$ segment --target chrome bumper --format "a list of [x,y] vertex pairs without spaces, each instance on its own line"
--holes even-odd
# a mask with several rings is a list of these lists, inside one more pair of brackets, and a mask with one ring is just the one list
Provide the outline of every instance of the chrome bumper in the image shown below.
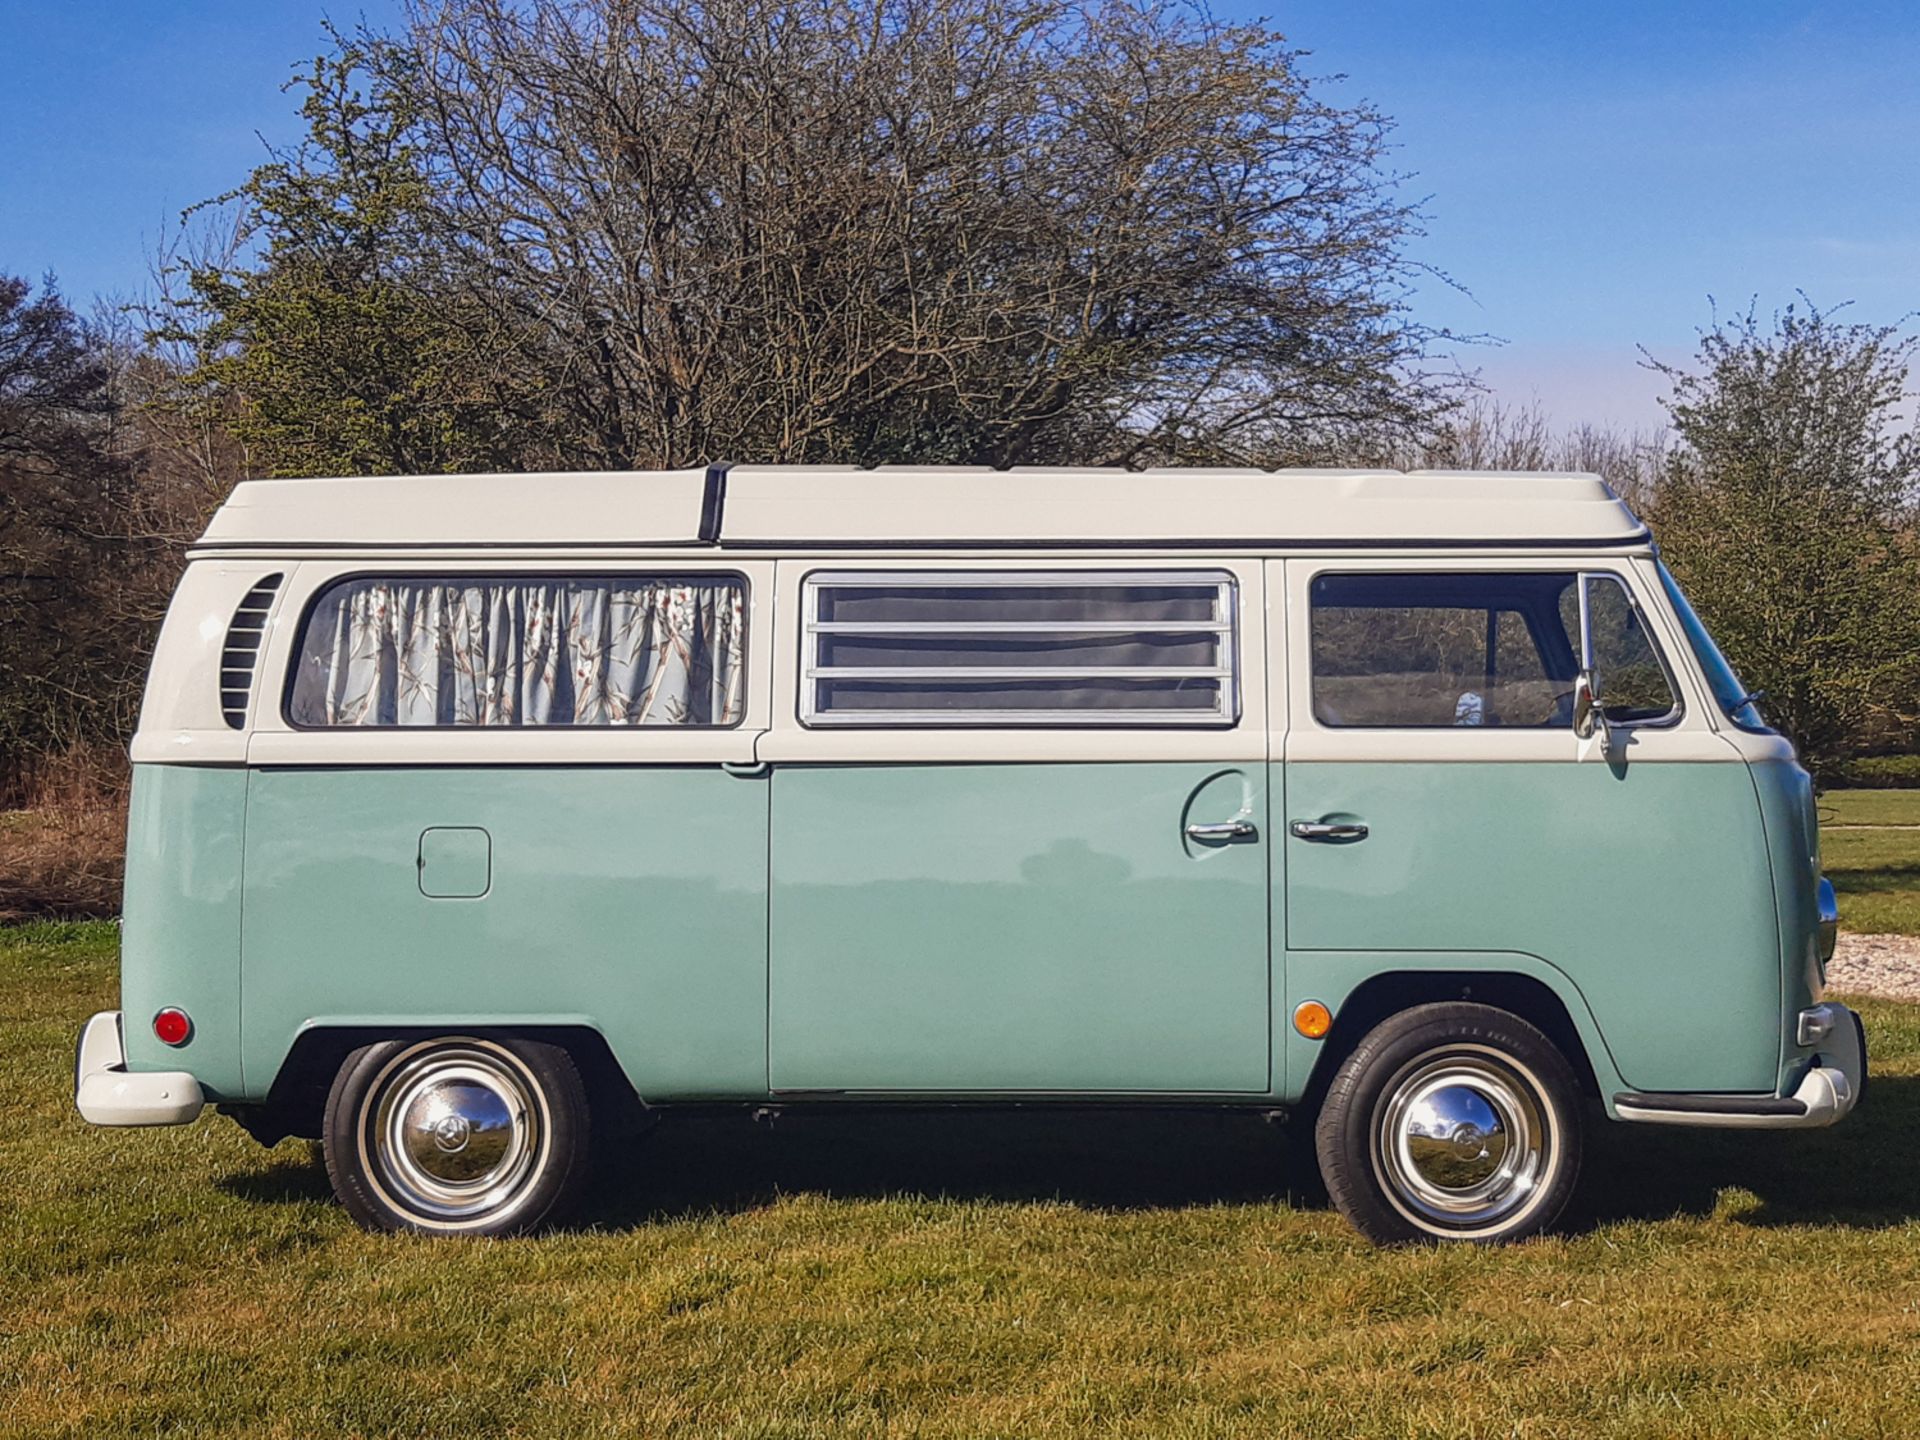
[[1819,1128],[1837,1123],[1856,1106],[1865,1079],[1867,1061],[1863,1030],[1856,1014],[1842,1004],[1826,1003],[1801,1013],[1800,1032],[1817,1032],[1820,1049],[1792,1096],[1756,1098],[1733,1096],[1628,1093],[1614,1097],[1614,1111],[1621,1120],[1683,1126],[1784,1129]]
[[76,1051],[75,1104],[83,1118],[92,1124],[106,1126],[141,1126],[185,1124],[197,1118],[205,1102],[198,1080],[184,1072],[130,1072],[126,1070],[119,1011],[95,1013],[82,1029]]

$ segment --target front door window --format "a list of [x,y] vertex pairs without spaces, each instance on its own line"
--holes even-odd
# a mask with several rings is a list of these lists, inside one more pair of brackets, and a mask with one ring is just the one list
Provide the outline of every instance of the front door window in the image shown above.
[[[1323,574],[1314,578],[1309,595],[1313,714],[1328,728],[1419,729],[1453,727],[1568,729],[1573,725],[1573,690],[1581,662],[1580,573],[1568,572]],[[1665,668],[1625,588],[1610,574],[1586,577],[1595,666],[1604,677],[1608,717],[1616,724],[1654,723],[1673,713],[1677,703]]]

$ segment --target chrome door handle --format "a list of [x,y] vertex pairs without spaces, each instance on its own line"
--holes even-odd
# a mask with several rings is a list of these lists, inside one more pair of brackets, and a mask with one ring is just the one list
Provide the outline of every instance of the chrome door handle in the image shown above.
[[1235,819],[1226,822],[1204,823],[1190,823],[1185,828],[1185,834],[1190,839],[1202,841],[1227,841],[1244,838],[1251,838],[1257,836],[1257,828],[1251,820]]
[[1363,822],[1316,822],[1297,820],[1289,825],[1290,833],[1296,838],[1307,840],[1345,841],[1366,839],[1370,828]]

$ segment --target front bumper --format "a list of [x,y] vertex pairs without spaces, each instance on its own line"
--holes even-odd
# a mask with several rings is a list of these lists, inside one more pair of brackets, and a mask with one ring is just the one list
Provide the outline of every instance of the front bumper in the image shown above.
[[1840,1121],[1856,1106],[1865,1083],[1867,1064],[1864,1030],[1856,1013],[1842,1005],[1827,1003],[1802,1013],[1802,1027],[1811,1021],[1824,1031],[1811,1066],[1791,1096],[1765,1097],[1629,1092],[1614,1096],[1614,1111],[1621,1120],[1684,1126],[1782,1129],[1820,1128]]
[[106,1126],[141,1126],[185,1124],[197,1118],[205,1102],[198,1080],[184,1072],[130,1072],[126,1070],[120,1011],[98,1012],[84,1026],[78,1041],[75,1077],[75,1104],[83,1118],[92,1124]]

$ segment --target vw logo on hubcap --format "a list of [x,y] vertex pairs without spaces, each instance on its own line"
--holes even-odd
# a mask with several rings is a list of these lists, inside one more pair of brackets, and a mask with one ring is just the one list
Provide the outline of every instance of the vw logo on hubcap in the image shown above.
[[1465,1159],[1479,1159],[1487,1153],[1486,1134],[1481,1128],[1471,1123],[1464,1123],[1456,1127],[1451,1138],[1456,1154]]
[[457,1153],[467,1146],[472,1127],[466,1117],[458,1113],[449,1113],[442,1116],[431,1128],[432,1137],[437,1148],[444,1153]]

